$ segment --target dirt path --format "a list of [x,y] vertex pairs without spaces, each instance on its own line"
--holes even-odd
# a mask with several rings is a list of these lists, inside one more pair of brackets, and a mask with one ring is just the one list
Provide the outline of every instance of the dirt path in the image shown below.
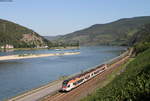
[[98,75],[92,79],[86,82],[75,89],[72,90],[72,91],[65,93],[58,93],[52,96],[48,96],[43,99],[42,101],[78,101],[82,98],[93,92],[106,78],[106,76],[113,72],[115,69],[116,68],[123,64],[129,57],[127,56],[116,63],[112,64],[106,71]]

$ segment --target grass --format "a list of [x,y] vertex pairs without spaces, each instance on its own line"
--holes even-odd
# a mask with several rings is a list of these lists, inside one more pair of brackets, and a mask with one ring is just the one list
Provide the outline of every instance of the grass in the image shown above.
[[114,69],[112,73],[109,75],[107,75],[106,80],[101,84],[101,88],[105,86],[112,81],[113,81],[116,76],[120,75],[120,73],[121,73],[125,70],[127,65],[132,61],[134,60],[134,58],[130,58],[125,64],[123,64],[120,66]]

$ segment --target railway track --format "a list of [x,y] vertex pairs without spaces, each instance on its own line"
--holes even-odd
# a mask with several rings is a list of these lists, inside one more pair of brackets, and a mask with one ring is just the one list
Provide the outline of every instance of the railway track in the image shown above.
[[59,92],[52,96],[48,96],[41,100],[44,101],[77,101],[86,96],[92,92],[105,80],[107,75],[111,73],[112,73],[113,70],[118,67],[124,63],[128,60],[129,56],[127,56],[123,58],[110,66],[109,67],[108,69],[107,69],[103,72],[93,78],[88,81],[84,83],[78,87],[66,93]]

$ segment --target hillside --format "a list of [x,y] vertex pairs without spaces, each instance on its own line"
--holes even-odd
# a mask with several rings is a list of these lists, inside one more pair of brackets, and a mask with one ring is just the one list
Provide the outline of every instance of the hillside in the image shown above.
[[44,38],[51,41],[59,39],[62,35],[59,35],[55,36],[43,36]]
[[136,53],[137,54],[144,51],[149,48],[150,48],[150,24],[147,24],[143,26],[139,29],[139,31],[134,34],[131,38],[129,42],[130,46],[133,46],[135,50],[134,50]]
[[140,31],[137,32],[131,37],[130,42],[131,45],[137,44],[143,42],[150,42],[150,24],[147,24],[143,26],[138,30]]
[[48,41],[44,38],[32,30],[27,28],[15,23],[8,21],[0,19],[0,46],[2,46],[8,44],[12,45],[16,48],[30,48],[41,47],[47,44],[45,43],[48,43]]
[[62,36],[55,41],[58,41],[67,43],[74,42],[78,42],[79,40],[80,45],[127,45],[131,37],[138,31],[139,27],[140,27],[145,24],[150,23],[150,16],[143,16],[145,17],[141,17],[127,18],[118,20],[110,23],[104,24],[96,24],[88,28],[81,30],[68,34]]
[[90,95],[82,100],[80,101],[149,101],[150,99],[150,61],[149,63],[150,57],[150,24],[148,24],[143,26],[142,26],[138,32],[134,34],[130,41],[130,45],[134,48],[134,51],[136,54],[133,61],[132,61],[124,67],[126,69],[123,69],[121,74],[117,76],[116,77],[114,80],[104,87],[103,88],[99,88],[96,92]]

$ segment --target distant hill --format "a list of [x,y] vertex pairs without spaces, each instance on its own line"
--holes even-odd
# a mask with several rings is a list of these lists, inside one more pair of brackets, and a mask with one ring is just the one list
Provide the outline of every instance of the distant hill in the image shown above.
[[57,35],[59,36],[43,36],[44,38],[51,41],[59,39],[61,36],[62,35]]
[[76,31],[72,33],[64,35],[59,38],[56,38],[56,42],[57,41],[68,43],[76,41],[79,41],[80,45],[127,45],[130,39],[138,30],[141,26],[145,24],[150,23],[150,16],[142,16],[144,17],[139,17],[127,18],[121,19],[110,23],[104,24],[96,24],[88,28],[82,30]]
[[4,45],[5,44],[9,44],[14,45],[15,48],[29,48],[40,47],[46,45],[47,42],[48,44],[48,40],[47,40],[43,37],[38,34],[34,31],[18,24],[11,22],[6,20],[0,19],[0,46]]

